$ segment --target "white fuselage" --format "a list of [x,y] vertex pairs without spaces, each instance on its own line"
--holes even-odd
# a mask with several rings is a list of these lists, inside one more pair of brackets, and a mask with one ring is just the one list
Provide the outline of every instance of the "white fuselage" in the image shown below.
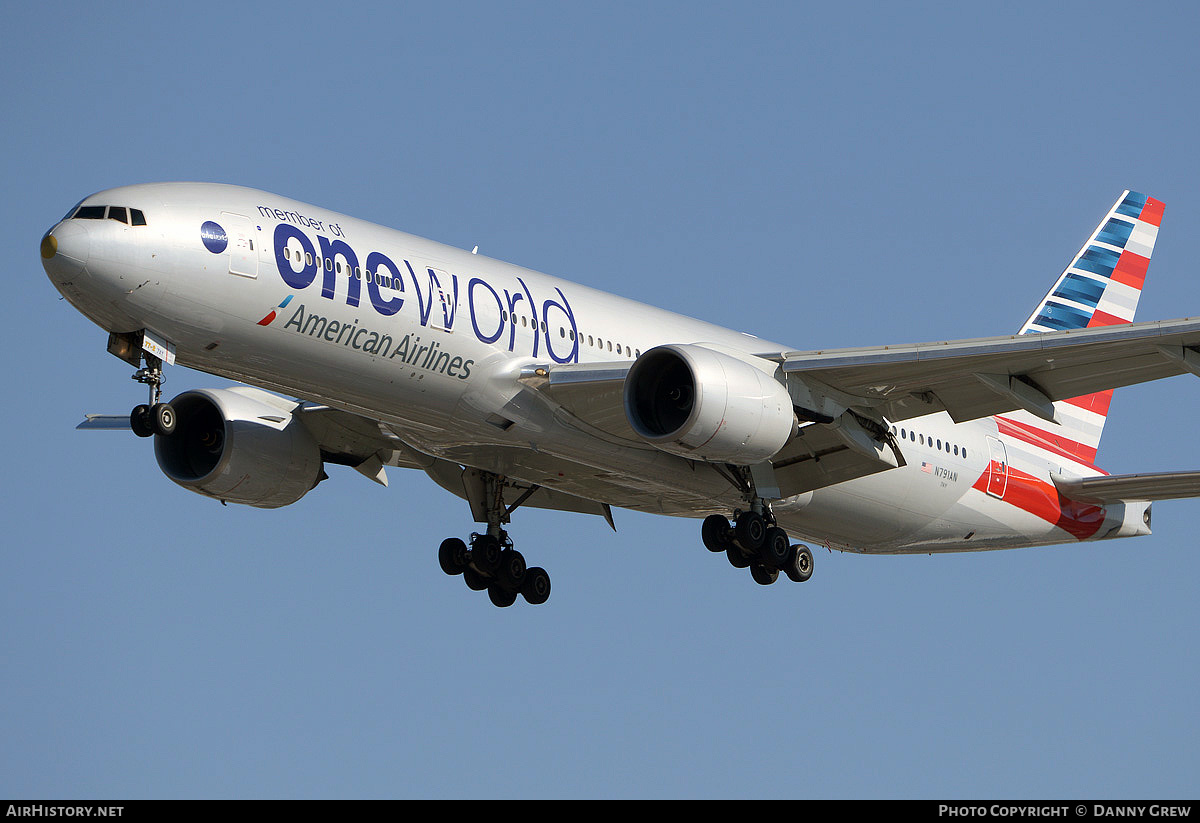
[[[180,183],[131,186],[98,193],[83,202],[138,208],[147,218],[140,226],[109,220],[67,220],[53,228],[60,252],[44,265],[59,291],[86,316],[110,332],[151,331],[175,344],[180,364],[382,421],[414,448],[427,454],[621,507],[680,516],[727,513],[744,504],[742,496],[712,467],[655,449],[599,438],[559,420],[547,405],[530,402],[515,378],[530,364],[628,362],[659,344],[708,343],[754,355],[790,348],[620,297],[265,192],[227,185]],[[834,548],[875,553],[992,549],[1148,533],[1141,506],[1089,506],[1060,499],[1051,480],[1052,474],[1091,475],[1099,470],[1043,444],[1003,434],[993,417],[957,425],[942,413],[899,423],[893,428],[908,465],[773,503],[775,515],[788,532]],[[201,228],[211,221],[224,229],[224,239]]]

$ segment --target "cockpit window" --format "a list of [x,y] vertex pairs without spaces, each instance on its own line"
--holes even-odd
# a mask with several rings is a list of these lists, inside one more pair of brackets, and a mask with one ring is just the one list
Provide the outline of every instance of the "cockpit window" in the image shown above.
[[68,213],[66,219],[102,219],[106,217],[133,226],[144,226],[148,224],[142,210],[118,206],[89,205],[87,206],[80,206]]

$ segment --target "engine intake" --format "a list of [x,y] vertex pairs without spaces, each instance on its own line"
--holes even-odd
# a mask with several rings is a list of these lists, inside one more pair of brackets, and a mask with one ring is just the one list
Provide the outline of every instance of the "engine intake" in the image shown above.
[[260,390],[241,387],[232,389],[187,391],[171,401],[177,416],[176,430],[169,436],[155,435],[155,452],[158,465],[168,478],[188,490],[224,501],[272,509],[296,502],[324,477],[320,448],[304,424],[290,414],[290,403]]
[[764,461],[779,452],[795,433],[796,421],[791,399],[786,387],[774,378],[775,364],[749,355],[732,355],[697,343],[660,346],[643,353],[632,365],[624,384],[624,403],[627,420],[638,435],[661,450],[706,461],[747,465]]

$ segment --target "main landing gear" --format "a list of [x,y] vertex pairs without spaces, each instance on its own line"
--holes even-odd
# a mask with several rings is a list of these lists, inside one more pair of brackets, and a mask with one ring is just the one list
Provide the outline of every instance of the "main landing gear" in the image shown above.
[[498,607],[511,606],[519,595],[532,605],[544,603],[549,597],[551,585],[548,573],[541,567],[527,568],[524,557],[516,550],[506,532],[500,530],[499,535],[485,534],[471,534],[470,547],[461,539],[452,537],[443,541],[439,549],[439,562],[443,571],[449,575],[462,574],[469,589],[477,591],[486,590],[492,603]]
[[781,571],[794,582],[805,582],[811,577],[813,570],[813,555],[808,547],[800,544],[792,545],[786,532],[778,527],[768,507],[763,506],[747,511],[736,511],[733,524],[722,515],[710,515],[703,520],[701,533],[704,545],[713,553],[724,552],[734,568],[749,568],[753,579],[761,585],[769,585],[775,582]]
[[174,433],[177,420],[175,411],[171,404],[161,402],[161,386],[164,381],[161,361],[158,357],[144,352],[145,366],[137,371],[132,377],[136,381],[147,385],[149,389],[149,403],[136,406],[130,414],[130,424],[134,433],[140,437],[149,437],[155,435],[169,436]]
[[548,599],[551,587],[549,574],[541,567],[528,568],[521,553],[513,549],[513,543],[502,526],[510,521],[510,515],[537,487],[530,489],[511,506],[505,507],[503,500],[504,479],[491,473],[479,473],[481,499],[473,501],[472,508],[480,507],[486,512],[487,532],[470,536],[470,545],[456,537],[446,538],[439,547],[439,564],[447,575],[463,575],[468,588],[477,591],[486,590],[493,604],[498,607],[507,607],[513,604],[519,594],[531,605],[540,605]]

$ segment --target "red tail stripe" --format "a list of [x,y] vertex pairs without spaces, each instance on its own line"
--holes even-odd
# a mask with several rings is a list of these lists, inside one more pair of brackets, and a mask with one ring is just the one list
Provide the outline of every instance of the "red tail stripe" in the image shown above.
[[1093,468],[1097,452],[1096,448],[1037,428],[1002,417],[995,417],[1000,434],[1013,437],[1024,442],[1050,451]]
[[1115,316],[1099,310],[1096,310],[1088,324],[1088,328],[1126,324],[1131,322],[1127,319]]
[[1101,416],[1107,416],[1110,406],[1113,393],[1111,389],[1093,394],[1072,398],[1062,401],[1067,404],[1081,408],[1092,412]]
[[1153,198],[1148,199],[1138,219],[1156,226],[1160,227],[1164,209],[1164,204]]
[[1126,250],[1121,253],[1111,276],[1112,280],[1132,287],[1141,290],[1144,283],[1150,259]]

